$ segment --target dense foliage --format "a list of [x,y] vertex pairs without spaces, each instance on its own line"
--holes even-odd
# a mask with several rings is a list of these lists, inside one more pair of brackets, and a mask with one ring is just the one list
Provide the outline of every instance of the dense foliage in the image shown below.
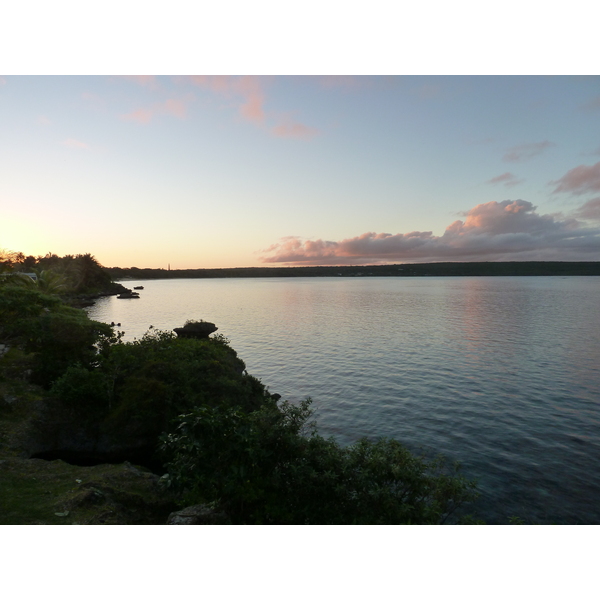
[[[3,275],[2,281],[34,288],[48,293],[61,294],[77,294],[102,292],[111,286],[112,278],[110,272],[99,264],[95,257],[90,254],[68,255],[61,257],[51,253],[44,256],[24,256],[23,254],[0,249],[0,271]],[[25,274],[30,273],[36,275],[34,279]]]
[[257,411],[246,413],[235,408],[199,407],[181,417],[177,432],[162,437],[163,451],[171,458],[168,464],[171,485],[185,497],[187,503],[217,501],[236,523],[271,524],[436,524],[444,522],[461,504],[475,498],[474,484],[449,471],[441,458],[430,461],[415,456],[394,439],[362,440],[346,448],[319,435],[314,424],[309,422],[312,413],[309,399],[299,405],[266,403]]
[[72,365],[52,386],[52,393],[74,409],[82,411],[82,419],[92,414],[106,429],[117,433],[136,424],[138,435],[157,438],[161,432],[170,430],[178,415],[197,406],[235,406],[247,411],[258,409],[269,394],[258,380],[244,372],[244,364],[221,336],[204,340],[177,338],[173,333],[153,330],[140,339],[129,343],[115,342],[107,349],[93,369],[83,368],[79,365]]
[[110,326],[89,319],[83,311],[66,306],[57,296],[43,293],[34,288],[7,283],[0,286],[0,341],[20,346],[28,355],[32,381],[47,387],[65,372],[70,365],[78,364],[85,368],[91,368],[98,364],[99,352],[104,351],[116,338]]

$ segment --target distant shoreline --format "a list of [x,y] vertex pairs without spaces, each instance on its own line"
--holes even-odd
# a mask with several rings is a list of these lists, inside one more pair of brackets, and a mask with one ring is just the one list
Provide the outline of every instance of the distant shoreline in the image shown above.
[[600,276],[600,262],[526,261],[528,262],[464,262],[405,264],[362,266],[308,266],[286,267],[250,267],[207,269],[183,269],[173,270],[130,267],[126,268],[113,267],[107,269],[114,280],[206,278],[245,278],[268,277],[358,277],[388,276],[399,277],[447,276]]

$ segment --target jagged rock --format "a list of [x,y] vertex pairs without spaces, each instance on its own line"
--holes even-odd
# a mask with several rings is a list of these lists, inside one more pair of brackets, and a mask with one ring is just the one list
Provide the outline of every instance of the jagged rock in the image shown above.
[[215,525],[226,524],[229,522],[225,513],[218,511],[209,505],[205,504],[201,504],[188,507],[178,511],[173,512],[168,516],[167,525]]
[[178,337],[203,339],[207,337],[218,329],[213,323],[202,321],[189,321],[181,328],[175,328],[174,330]]

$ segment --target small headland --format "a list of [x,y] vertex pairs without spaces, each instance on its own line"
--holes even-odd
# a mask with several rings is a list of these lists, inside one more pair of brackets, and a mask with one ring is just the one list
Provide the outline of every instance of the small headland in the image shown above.
[[111,325],[90,320],[85,312],[65,303],[58,295],[11,281],[0,284],[0,520],[4,524],[217,524],[386,524],[451,522],[476,494],[473,485],[439,459],[431,461],[411,454],[397,440],[362,440],[347,448],[318,434],[308,399],[296,406],[287,402],[246,371],[245,365],[213,323],[193,319],[173,331],[149,330],[141,339],[125,343]]

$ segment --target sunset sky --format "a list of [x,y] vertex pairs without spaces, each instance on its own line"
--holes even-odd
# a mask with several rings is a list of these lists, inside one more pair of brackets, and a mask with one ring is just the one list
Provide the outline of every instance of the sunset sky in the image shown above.
[[4,76],[0,77],[0,247],[30,255],[92,253],[104,266],[193,268],[323,264],[365,264],[477,260],[600,260],[600,77],[584,76],[339,76]]

